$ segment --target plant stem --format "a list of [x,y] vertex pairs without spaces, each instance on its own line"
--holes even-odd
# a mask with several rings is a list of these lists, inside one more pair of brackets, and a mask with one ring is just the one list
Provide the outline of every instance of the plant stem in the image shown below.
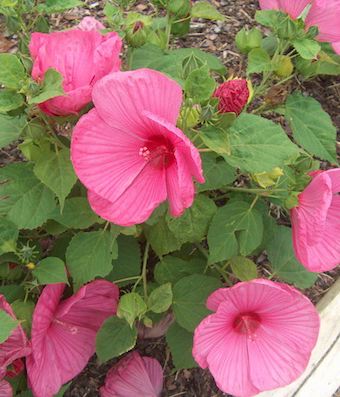
[[144,253],[142,271],[143,286],[144,294],[144,298],[146,299],[148,298],[147,283],[147,265],[148,257],[149,253],[150,243],[147,241]]
[[116,284],[119,283],[125,282],[127,281],[131,281],[135,280],[140,279],[140,276],[132,276],[134,277],[129,277],[121,279],[115,280],[112,282]]

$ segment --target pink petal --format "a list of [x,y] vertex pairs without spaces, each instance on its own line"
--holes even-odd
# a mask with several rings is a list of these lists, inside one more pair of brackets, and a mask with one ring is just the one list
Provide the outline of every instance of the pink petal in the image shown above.
[[105,29],[105,26],[100,22],[94,18],[89,16],[85,16],[77,26],[77,30],[78,29],[85,31],[96,30],[101,30]]
[[163,371],[158,361],[152,358],[142,357],[135,351],[122,358],[111,370],[110,370],[106,378],[105,384],[100,390],[101,397],[155,397],[159,397],[162,390],[163,380]]
[[308,4],[310,4],[312,0],[279,0],[280,10],[284,11],[285,12],[291,16],[291,18],[296,19],[300,16]]
[[340,55],[340,41],[336,41],[338,42],[333,42],[332,45],[335,52],[336,53],[339,55]]
[[117,286],[104,280],[96,280],[84,286],[74,295],[59,303],[65,287],[63,283],[45,286],[34,311],[32,329],[32,354],[27,358],[26,363],[30,385],[36,397],[51,397],[55,395],[63,384],[68,382],[84,368],[95,350],[95,338],[97,332],[106,318],[116,313],[119,292]]
[[140,69],[136,71],[124,72],[119,72],[106,76],[95,85],[93,92],[93,101],[99,114],[103,120],[110,125],[118,127],[123,130],[132,132],[137,135],[141,133],[140,129],[144,122],[142,114],[143,111],[149,111],[165,119],[171,123],[176,124],[182,100],[182,90],[179,84],[159,72],[148,69]]
[[262,10],[269,10],[271,9],[278,10],[280,9],[279,0],[259,0],[260,6]]
[[94,83],[106,75],[112,72],[116,72],[120,70],[121,65],[121,61],[119,55],[122,49],[122,41],[119,35],[115,32],[111,32],[103,36],[101,44],[97,46],[94,52],[94,57],[95,77],[92,83]]
[[13,395],[12,388],[10,384],[6,381],[4,380],[0,380],[0,397],[12,397]]
[[[0,372],[6,369],[6,367],[12,363],[17,359],[25,356],[29,354],[31,350],[26,336],[20,324],[12,332],[8,339],[0,345]],[[16,319],[15,315],[11,307],[7,302],[4,296],[0,294],[0,309],[6,312],[10,316],[14,319]]]
[[319,30],[318,40],[326,42],[335,42],[340,40],[340,0],[314,0],[306,18],[305,22],[307,27],[317,26]]

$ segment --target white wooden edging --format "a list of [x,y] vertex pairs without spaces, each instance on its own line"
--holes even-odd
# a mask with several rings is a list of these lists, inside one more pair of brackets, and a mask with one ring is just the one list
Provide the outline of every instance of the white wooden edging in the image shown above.
[[320,301],[317,306],[321,318],[321,322],[319,338],[316,346],[313,352],[308,366],[303,374],[293,383],[283,388],[259,394],[258,397],[332,397],[333,395],[340,386],[340,278],[337,281]]

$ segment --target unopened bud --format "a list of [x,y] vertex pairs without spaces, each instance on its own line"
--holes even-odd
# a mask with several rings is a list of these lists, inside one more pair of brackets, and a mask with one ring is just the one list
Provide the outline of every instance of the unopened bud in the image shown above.
[[284,78],[289,76],[293,73],[294,67],[294,66],[289,56],[285,55],[282,55],[278,57],[277,62],[277,67],[275,71],[276,75]]
[[256,173],[252,175],[253,180],[260,186],[264,188],[266,188],[272,186],[276,184],[278,180],[284,173],[282,169],[278,167],[275,167],[272,171],[268,172]]
[[243,53],[247,53],[251,51],[251,50],[255,48],[259,48],[261,46],[262,38],[262,34],[258,29],[254,28],[250,30],[243,28],[237,34],[235,39],[237,48]]
[[36,267],[36,265],[32,262],[28,262],[30,263],[26,264],[26,268],[30,270],[34,270]]
[[144,23],[141,21],[137,21],[127,29],[126,36],[127,42],[133,47],[137,48],[143,46],[146,42],[147,38],[147,34]]
[[248,82],[246,79],[233,79],[225,82],[220,85],[216,90],[212,96],[218,98],[218,112],[223,113],[233,112],[238,115],[239,115],[250,100],[251,98],[251,94]]

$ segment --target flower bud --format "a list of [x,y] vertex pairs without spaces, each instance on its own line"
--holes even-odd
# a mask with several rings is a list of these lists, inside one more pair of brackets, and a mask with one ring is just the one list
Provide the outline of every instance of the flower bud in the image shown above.
[[174,16],[177,19],[181,19],[187,17],[190,13],[192,5],[191,4],[191,0],[170,0],[168,6],[168,10],[169,14]]
[[218,98],[218,112],[223,113],[233,112],[238,115],[239,115],[247,104],[251,99],[251,83],[244,79],[231,79],[221,84],[216,90],[212,96]]
[[183,21],[179,22],[177,21],[172,24],[171,28],[171,32],[174,36],[181,37],[182,37],[188,34],[190,29],[190,24],[191,20],[189,15],[188,14],[188,19],[186,19]]
[[277,62],[278,67],[276,68],[275,73],[277,76],[282,77],[284,78],[289,76],[293,73],[294,67],[292,62],[289,56],[285,55],[282,55],[278,57]]
[[187,128],[192,128],[196,126],[199,122],[200,121],[201,107],[198,103],[194,105],[189,107],[184,107],[182,108],[178,122],[182,129]]
[[260,186],[264,188],[266,188],[275,185],[280,177],[280,176],[284,175],[284,173],[282,169],[278,167],[275,167],[272,171],[268,172],[256,173],[252,175],[253,180]]
[[147,38],[147,34],[145,26],[143,22],[141,21],[136,21],[133,25],[129,26],[129,27],[126,32],[126,37],[127,41],[132,47],[137,48],[143,46],[146,42]]
[[27,269],[32,270],[34,270],[36,266],[33,262],[28,262],[30,263],[26,264]]
[[257,48],[261,46],[262,39],[262,35],[260,31],[258,29],[254,28],[250,30],[247,30],[244,28],[237,33],[236,38],[236,45],[237,47],[241,52],[246,54],[252,50],[252,49]]

